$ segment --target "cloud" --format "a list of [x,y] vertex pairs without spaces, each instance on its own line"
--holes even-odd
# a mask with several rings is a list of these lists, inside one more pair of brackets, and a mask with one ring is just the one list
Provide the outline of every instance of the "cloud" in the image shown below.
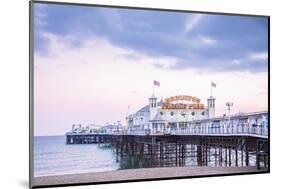
[[189,16],[187,20],[186,19],[185,27],[185,31],[188,32],[192,30],[192,29],[198,25],[203,17],[203,15],[201,14],[194,14],[190,16]]
[[239,59],[235,59],[230,62],[233,64],[238,65],[242,63],[243,62],[240,58],[240,61]]
[[[60,57],[62,52],[66,53],[71,53],[71,51],[81,58],[81,61],[77,61],[77,63],[83,63],[85,64],[90,63],[90,60],[80,56],[76,51],[80,51],[86,48],[91,48],[92,57],[96,56],[101,57],[102,55],[101,51],[106,51],[106,49],[110,49],[109,51],[113,53],[109,57],[107,52],[105,56],[108,57],[108,60],[114,59],[127,62],[130,62],[130,64],[134,64],[163,69],[169,69],[175,67],[179,60],[174,57],[165,56],[161,57],[155,57],[147,55],[139,51],[125,47],[121,47],[114,45],[108,40],[106,38],[102,38],[93,36],[85,40],[80,41],[80,47],[74,46],[71,44],[75,43],[76,37],[72,35],[68,35],[62,36],[51,33],[45,32],[41,34],[48,42],[48,53],[43,56],[50,57]],[[67,65],[67,62],[62,61],[59,64]],[[42,56],[39,52],[35,52],[36,56]],[[52,63],[56,65],[56,62]],[[52,64],[51,62],[47,64]]]
[[242,70],[246,68],[252,68],[248,70],[251,71],[260,71],[264,72],[264,66],[267,66],[267,61],[268,59],[267,52],[252,52],[254,53],[247,54],[239,58],[232,59],[230,62],[230,67],[236,68],[234,67],[243,68]]
[[[38,19],[44,23],[41,27],[35,28],[35,51],[45,54],[48,54],[48,48],[49,39],[42,34],[47,33],[51,33],[61,36],[73,36],[68,45],[79,48],[84,41],[93,38],[103,38],[115,46],[121,48],[134,50],[144,56],[153,57],[156,61],[151,61],[150,65],[164,69],[198,69],[206,71],[212,70],[229,71],[233,70],[252,71],[266,71],[266,64],[260,64],[261,60],[265,56],[252,54],[247,62],[239,59],[245,59],[245,52],[257,52],[267,49],[267,20],[256,17],[247,17],[216,15],[206,15],[191,13],[184,13],[138,10],[133,10],[110,8],[92,7],[53,5],[49,5],[43,8],[42,16],[38,12]],[[137,56],[135,53],[131,54],[127,53],[127,58],[138,60],[142,58]],[[39,8],[34,11],[41,12]],[[163,59],[169,59],[168,63]]]
[[268,63],[264,60],[268,60],[268,52],[252,52],[254,53],[250,53],[245,56],[240,58],[241,59],[233,59],[231,62],[234,64],[239,64],[249,62],[253,62],[260,61]]
[[199,38],[200,40],[203,44],[212,45],[217,43],[217,40],[214,39],[210,37],[206,36],[200,36]]
[[267,60],[268,58],[268,52],[257,52],[249,54],[249,56],[251,59],[262,60]]

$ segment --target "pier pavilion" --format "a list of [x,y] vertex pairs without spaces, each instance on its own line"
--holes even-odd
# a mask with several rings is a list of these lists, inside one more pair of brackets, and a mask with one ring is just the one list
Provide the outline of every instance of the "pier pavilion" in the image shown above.
[[161,133],[168,128],[172,129],[187,126],[189,122],[196,120],[201,120],[215,117],[215,98],[211,96],[207,99],[207,107],[202,103],[200,99],[194,96],[186,95],[179,95],[170,97],[163,100],[157,101],[157,97],[153,95],[149,98],[149,104],[143,107],[135,113],[128,116],[127,123],[128,127],[128,131],[150,130],[153,132],[157,132]]

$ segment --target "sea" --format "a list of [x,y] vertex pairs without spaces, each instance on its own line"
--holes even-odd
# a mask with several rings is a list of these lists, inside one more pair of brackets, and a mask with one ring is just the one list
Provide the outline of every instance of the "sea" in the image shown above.
[[[144,156],[140,159],[136,155],[128,154],[118,158],[113,150],[113,147],[109,144],[84,144],[66,145],[66,136],[34,136],[34,177],[71,174],[88,173],[109,171],[125,169],[130,169],[175,166],[176,160],[173,158],[166,158],[164,163],[157,159],[153,161],[150,156]],[[191,150],[193,146],[187,145],[187,150],[188,157],[184,160],[184,164],[181,166],[198,166],[196,151],[195,149]],[[211,154],[208,166],[217,166],[215,163],[215,153],[214,149],[211,149],[210,154]],[[255,155],[249,155],[249,161],[251,166],[255,166]],[[238,164],[241,165],[241,151],[238,155]],[[232,158],[232,165],[235,165],[234,158]],[[222,157],[226,156],[224,150],[222,153]],[[228,164],[223,164],[220,166],[228,166]],[[231,154],[235,154],[233,150]]]
[[110,146],[100,146],[97,144],[86,144],[66,145],[65,136],[34,136],[34,177],[56,175],[75,174],[80,173],[99,172],[115,170],[119,170],[120,166],[116,161],[113,150]]

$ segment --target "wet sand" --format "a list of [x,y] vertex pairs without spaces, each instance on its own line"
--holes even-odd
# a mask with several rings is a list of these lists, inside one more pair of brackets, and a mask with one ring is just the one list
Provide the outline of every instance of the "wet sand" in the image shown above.
[[256,167],[200,167],[194,166],[196,167],[178,167],[156,168],[150,168],[132,169],[120,170],[116,171],[98,172],[92,173],[74,174],[55,176],[50,176],[34,177],[34,186],[53,185],[71,184],[80,183],[99,183],[116,181],[137,180],[149,179],[158,178],[185,177],[193,177],[205,175],[218,175],[225,174],[250,173],[267,172],[267,169],[257,170]]

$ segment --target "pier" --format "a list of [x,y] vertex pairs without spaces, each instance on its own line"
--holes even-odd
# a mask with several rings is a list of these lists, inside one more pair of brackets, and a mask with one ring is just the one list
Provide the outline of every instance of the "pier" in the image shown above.
[[[141,168],[160,167],[174,167],[197,166],[220,167],[234,167],[255,166],[258,170],[262,168],[267,168],[269,163],[269,159],[268,126],[263,123],[258,124],[233,121],[231,122],[223,122],[222,117],[208,120],[194,121],[181,127],[153,127],[153,129],[125,130],[113,133],[109,132],[98,133],[84,132],[85,133],[70,132],[66,133],[66,144],[108,144],[112,146],[116,155],[116,161],[120,163],[121,170],[129,167]],[[250,114],[249,116],[260,116],[260,114]],[[241,116],[235,118],[241,120]]]

